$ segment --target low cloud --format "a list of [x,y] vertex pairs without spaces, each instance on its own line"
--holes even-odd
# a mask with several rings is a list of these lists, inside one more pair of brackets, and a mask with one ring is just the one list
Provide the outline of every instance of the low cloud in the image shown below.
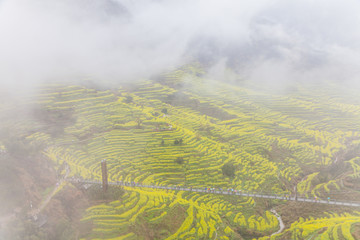
[[122,82],[147,77],[198,59],[207,66],[213,66],[217,69],[233,68],[242,76],[253,81],[279,83],[294,81],[310,81],[330,79],[352,82],[355,86],[359,81],[360,47],[360,19],[358,15],[360,8],[360,1],[350,0],[341,2],[333,0],[306,1],[280,1],[262,0],[247,2],[240,2],[233,0],[218,1],[212,0],[181,1],[143,0],[136,1],[124,0],[63,0],[59,1],[33,0],[0,0],[0,77],[2,85],[18,88],[32,86],[39,82],[51,80],[71,80],[89,76],[102,81]]

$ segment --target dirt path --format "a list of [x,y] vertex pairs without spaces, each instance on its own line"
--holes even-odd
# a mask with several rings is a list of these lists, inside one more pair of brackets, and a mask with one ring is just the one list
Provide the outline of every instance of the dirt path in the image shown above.
[[[65,181],[69,174],[70,170],[69,166],[66,163],[66,171],[64,176],[57,182],[56,186],[51,193],[51,194],[48,195],[45,200],[43,200],[38,208],[31,211],[29,213],[31,216],[35,216],[41,212],[46,206],[52,198],[56,193],[59,188],[60,188],[62,183]],[[11,221],[15,220],[16,215],[15,215],[14,211],[13,213],[8,214],[0,217],[0,239],[2,239],[2,235],[1,237],[2,232]]]
[[43,200],[38,208],[34,209],[30,212],[28,213],[33,216],[34,216],[38,214],[45,208],[52,198],[57,192],[59,188],[60,188],[62,184],[66,179],[68,176],[70,172],[70,169],[67,163],[65,167],[66,169],[65,174],[56,184],[56,186],[50,194]]
[[270,235],[272,236],[280,233],[284,230],[285,226],[280,215],[275,211],[277,210],[271,209],[271,212],[275,215],[279,222],[279,225],[280,227],[278,231]]

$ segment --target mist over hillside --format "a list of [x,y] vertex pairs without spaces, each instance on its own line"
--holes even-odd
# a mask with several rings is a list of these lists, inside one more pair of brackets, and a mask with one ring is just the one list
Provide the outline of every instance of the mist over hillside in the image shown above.
[[30,87],[39,82],[52,80],[61,81],[71,81],[86,76],[94,77],[100,82],[119,82],[130,81],[151,76],[193,61],[200,61],[210,68],[222,61],[225,68],[229,67],[248,80],[284,84],[296,80],[307,81],[332,80],[345,81],[358,86],[359,68],[359,41],[360,37],[358,11],[360,7],[358,1],[352,0],[340,2],[334,0],[328,1],[297,1],[293,2],[264,0],[251,2],[225,1],[123,1],[117,0],[93,1],[45,1],[3,0],[0,4],[0,49],[1,83],[18,88],[22,86]]
[[0,0],[0,239],[20,240],[27,239],[120,239],[134,240],[145,239],[260,239],[360,239],[360,131],[360,17],[360,2],[356,0],[338,1],[333,0],[301,1],[269,0],[244,1],[188,0],[179,1],[151,0]]

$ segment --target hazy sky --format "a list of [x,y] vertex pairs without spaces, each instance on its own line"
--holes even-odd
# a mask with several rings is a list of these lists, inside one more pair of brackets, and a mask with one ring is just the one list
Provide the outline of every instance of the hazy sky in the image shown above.
[[360,0],[298,0],[290,1],[260,0],[254,1],[218,0],[58,0],[0,0],[0,83],[17,87],[33,85],[39,81],[55,79],[59,80],[90,76],[100,79],[110,79],[114,81],[127,81],[152,75],[195,59],[199,59],[209,65],[221,65],[235,67],[244,77],[257,81],[286,82],[294,79],[299,80],[337,79],[349,81],[354,84],[360,82]]

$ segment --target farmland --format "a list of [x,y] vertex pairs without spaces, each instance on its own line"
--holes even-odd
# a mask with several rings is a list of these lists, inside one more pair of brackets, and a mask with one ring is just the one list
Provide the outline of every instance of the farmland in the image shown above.
[[[25,137],[28,144],[42,146],[42,153],[55,167],[60,174],[64,174],[64,164],[70,167],[69,177],[97,180],[101,180],[100,160],[107,159],[109,180],[149,184],[217,188],[284,195],[297,195],[311,198],[353,201],[360,199],[360,96],[350,89],[345,90],[335,83],[326,84],[314,83],[296,83],[289,89],[274,91],[249,83],[232,84],[207,78],[198,65],[191,65],[162,75],[152,80],[142,80],[107,89],[82,85],[44,84],[37,95],[30,101],[41,111],[35,130]],[[287,201],[257,199],[251,198],[167,190],[124,187],[124,194],[119,200],[97,204],[87,209],[81,221],[92,223],[92,229],[83,239],[268,239],[358,239],[360,231],[360,209],[345,209],[327,208],[314,215],[309,210],[307,216],[299,216],[287,223],[283,232],[270,236],[280,228],[276,217],[270,210],[275,208],[282,217],[290,213],[284,210]],[[228,175],[223,166],[228,164],[233,167],[235,173]],[[42,125],[61,122],[61,128],[46,127]],[[303,205],[310,209],[318,206]]]

